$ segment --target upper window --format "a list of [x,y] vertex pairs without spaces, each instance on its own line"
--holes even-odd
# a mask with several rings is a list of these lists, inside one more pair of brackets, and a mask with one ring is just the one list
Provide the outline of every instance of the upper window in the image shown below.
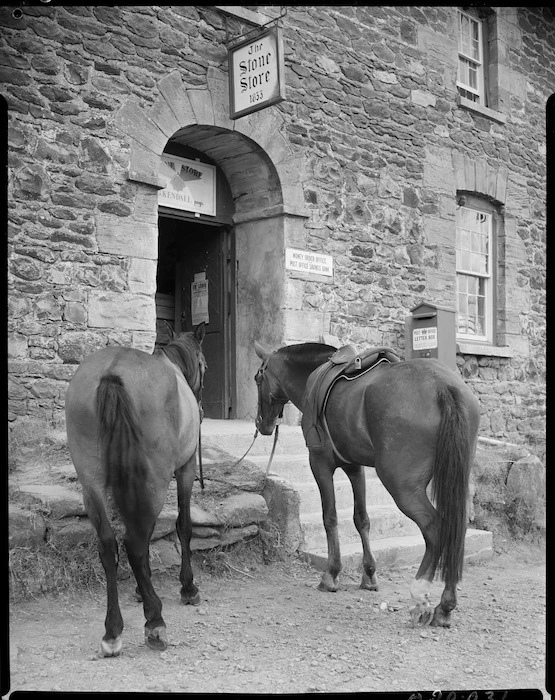
[[485,78],[484,39],[484,28],[482,20],[458,9],[458,52],[459,58],[458,63],[457,86],[460,95],[482,106],[486,106]]
[[457,206],[456,219],[456,266],[457,288],[457,336],[461,339],[494,343],[494,295],[495,291],[494,276],[495,267],[494,244],[494,214],[485,207],[476,208],[465,204]]

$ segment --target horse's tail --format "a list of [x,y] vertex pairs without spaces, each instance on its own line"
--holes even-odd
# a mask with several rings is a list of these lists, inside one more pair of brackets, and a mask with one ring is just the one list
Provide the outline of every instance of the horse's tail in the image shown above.
[[456,583],[462,578],[464,555],[464,546],[467,523],[467,498],[471,461],[473,454],[473,441],[469,421],[459,392],[451,387],[446,386],[437,391],[441,414],[433,471],[432,494],[439,517],[439,535],[436,555],[441,577],[447,583]]
[[122,514],[140,511],[144,506],[140,497],[145,488],[146,466],[142,445],[142,433],[135,408],[120,376],[113,374],[105,374],[100,379],[96,394],[96,410],[100,451],[105,470],[105,487],[111,489],[117,507]]

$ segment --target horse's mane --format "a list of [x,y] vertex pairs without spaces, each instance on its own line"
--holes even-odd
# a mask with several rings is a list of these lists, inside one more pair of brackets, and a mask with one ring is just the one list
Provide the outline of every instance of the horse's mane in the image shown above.
[[173,364],[180,368],[189,384],[193,384],[196,378],[196,374],[199,370],[198,358],[200,351],[200,347],[192,332],[188,332],[171,341],[167,345],[159,346],[155,351],[155,353],[163,352]]
[[288,357],[296,363],[312,366],[315,362],[322,364],[338,349],[327,344],[312,342],[298,344],[281,347],[277,352],[282,353]]
[[295,358],[302,359],[320,354],[324,354],[328,352],[335,352],[337,348],[326,344],[313,342],[290,345],[281,348],[278,352],[286,351],[287,353],[295,356]]

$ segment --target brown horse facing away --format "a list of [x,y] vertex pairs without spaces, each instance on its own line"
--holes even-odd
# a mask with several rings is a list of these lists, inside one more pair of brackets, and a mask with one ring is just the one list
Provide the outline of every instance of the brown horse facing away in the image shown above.
[[[336,591],[341,564],[333,476],[337,466],[341,466],[351,482],[354,498],[354,523],[360,535],[363,549],[363,568],[361,588],[377,591],[376,562],[370,547],[364,469],[361,465],[372,466],[401,511],[418,524],[425,541],[425,553],[410,590],[412,602],[410,613],[413,624],[450,626],[452,610],[456,607],[456,586],[462,575],[467,514],[468,479],[475,451],[480,417],[480,404],[458,374],[439,361],[428,358],[381,364],[355,381],[340,381],[332,386],[325,412],[330,435],[323,433],[320,445],[306,439],[311,426],[301,422],[309,451],[310,466],[320,491],[328,549],[328,567],[318,587],[321,591]],[[257,430],[270,436],[285,403],[290,401],[302,412],[305,406],[308,378],[336,352],[336,348],[318,343],[306,343],[289,346],[270,352],[255,342],[256,353],[263,361],[255,377],[258,388]],[[445,584],[440,602],[432,613],[428,594],[437,568]],[[431,479],[435,508],[427,497],[426,488]]]
[[176,527],[182,548],[181,599],[184,604],[199,604],[200,598],[193,577],[190,559],[191,522],[190,515],[190,498],[196,470],[196,454],[201,416],[199,406],[206,364],[201,346],[206,327],[202,324],[193,332],[183,333],[150,354],[132,348],[108,347],[95,352],[82,362],[69,384],[65,403],[68,446],[82,489],[85,508],[98,536],[99,555],[106,575],[107,589],[107,612],[100,654],[115,657],[121,652],[123,623],[118,598],[117,584],[118,546],[109,515],[114,505],[125,526],[124,544],[137,584],[137,592],[143,603],[145,618],[145,642],[153,649],[162,650],[167,647],[166,627],[162,615],[162,604],[152,585],[149,561],[149,541],[157,518],[163,506],[171,478],[176,475],[179,513]]

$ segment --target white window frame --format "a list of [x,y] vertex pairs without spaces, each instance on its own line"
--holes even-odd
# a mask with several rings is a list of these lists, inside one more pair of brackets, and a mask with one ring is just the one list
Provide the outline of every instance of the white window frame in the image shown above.
[[[494,212],[485,210],[471,205],[464,204],[457,207],[456,224],[456,281],[457,339],[464,341],[480,342],[494,344],[495,316],[494,317],[495,273],[496,258],[494,248]],[[463,285],[463,278],[477,280],[478,285],[482,287],[484,302],[484,322],[483,333],[471,333],[459,330],[459,323],[461,304],[461,294],[465,294],[468,302],[468,291],[459,292]],[[463,228],[461,219],[461,215],[463,210],[477,216],[483,216],[487,222],[487,232],[486,253],[482,254],[474,247],[472,242],[464,247],[462,241],[464,231],[469,234],[468,240],[473,241],[484,234],[477,229]],[[486,262],[485,270],[473,269],[472,259],[479,260],[481,255]]]
[[[483,30],[483,21],[460,9],[457,10],[458,28],[458,53],[457,76],[456,84],[461,96],[471,100],[479,105],[486,106],[485,75],[485,57]],[[463,36],[462,25],[465,20],[469,26],[476,26],[478,37],[476,41],[478,55],[471,55],[465,48],[463,44]],[[473,86],[466,82],[461,74],[461,63],[462,61],[472,66],[476,73],[476,86]]]

